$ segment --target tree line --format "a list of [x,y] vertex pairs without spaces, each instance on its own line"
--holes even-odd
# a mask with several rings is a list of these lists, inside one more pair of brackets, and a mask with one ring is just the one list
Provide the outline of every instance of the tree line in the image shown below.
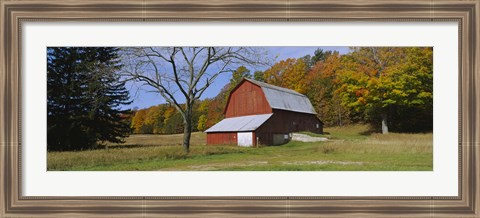
[[388,133],[389,129],[399,132],[416,132],[431,131],[433,127],[433,47],[353,47],[348,54],[341,55],[337,52],[317,50],[313,56],[308,55],[301,58],[284,60],[276,63],[262,74],[264,81],[271,84],[293,89],[308,96],[315,108],[320,119],[328,126],[339,126],[359,122],[370,123],[375,128],[381,129],[383,133]]
[[[312,54],[299,58],[290,58],[278,61],[265,71],[257,71],[253,73],[243,65],[233,72],[230,80],[216,97],[199,101],[194,108],[193,131],[203,131],[223,119],[223,113],[230,92],[244,77],[251,78],[271,84],[291,89],[306,95],[311,101],[320,118],[326,126],[341,126],[356,123],[370,123],[375,128],[385,133],[389,131],[404,132],[420,132],[431,131],[433,127],[433,48],[411,47],[383,47],[373,48],[352,48],[350,53],[342,55],[334,51],[326,51],[319,49]],[[171,105],[165,104],[136,111],[132,118],[131,125],[134,133],[156,133],[165,134],[180,133],[182,129],[182,123],[179,115],[175,113]]]

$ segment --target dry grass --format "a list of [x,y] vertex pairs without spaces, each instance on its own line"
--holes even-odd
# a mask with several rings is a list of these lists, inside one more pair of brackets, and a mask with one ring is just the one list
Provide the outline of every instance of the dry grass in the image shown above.
[[[181,145],[183,138],[183,134],[160,135],[150,134],[136,134],[128,137],[123,144],[108,144],[108,147],[127,146],[133,147],[144,146],[164,146]],[[206,145],[206,134],[202,132],[194,132],[191,136],[191,140],[190,142],[192,146],[201,145]]]
[[368,127],[363,125],[356,125],[339,128],[326,128],[327,135],[321,135],[331,139],[325,142],[292,142],[279,146],[267,146],[259,148],[249,148],[234,146],[205,146],[206,134],[202,133],[193,133],[191,143],[191,151],[188,155],[184,153],[182,147],[172,145],[180,145],[183,135],[133,135],[127,139],[125,144],[112,144],[106,149],[76,152],[48,152],[48,170],[190,170],[321,170],[360,170],[364,171],[377,170],[395,171],[404,170],[433,170],[433,134],[412,134],[392,133],[385,135],[368,132]]
[[153,162],[157,162],[156,166],[160,168],[173,167],[175,161],[188,160],[215,155],[242,153],[245,148],[234,146],[194,146],[190,148],[190,153],[186,154],[181,146],[146,146],[148,147],[126,148],[116,148],[93,150],[77,152],[48,152],[48,170],[84,170],[88,169],[109,170],[152,170],[150,169],[145,169],[144,163]]
[[385,135],[379,134],[373,134],[363,140],[332,140],[326,143],[326,147],[330,147],[338,152],[371,153],[383,154],[402,153],[428,153],[432,152],[433,142],[433,136],[431,133],[423,134],[412,134],[390,133]]

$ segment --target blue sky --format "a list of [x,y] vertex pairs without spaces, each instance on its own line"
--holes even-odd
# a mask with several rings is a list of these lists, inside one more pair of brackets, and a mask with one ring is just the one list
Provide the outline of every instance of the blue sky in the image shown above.
[[[323,46],[317,47],[307,47],[285,46],[280,47],[262,47],[268,52],[268,56],[272,57],[276,57],[275,62],[289,58],[297,58],[302,57],[306,55],[313,55],[315,50],[319,48],[325,51],[332,50],[337,51],[341,54],[345,54],[349,52],[349,48],[340,46],[330,47]],[[166,102],[158,93],[152,92],[152,90],[147,87],[138,87],[138,85],[134,83],[127,83],[127,89],[129,89],[131,98],[133,100],[132,104],[122,107],[125,108],[147,108],[156,105],[166,103]],[[212,98],[216,96],[220,91],[230,80],[231,74],[226,73],[220,75],[210,87],[206,90],[201,99]],[[266,70],[267,67],[260,67],[256,69],[251,68],[247,66],[252,74],[257,70]]]

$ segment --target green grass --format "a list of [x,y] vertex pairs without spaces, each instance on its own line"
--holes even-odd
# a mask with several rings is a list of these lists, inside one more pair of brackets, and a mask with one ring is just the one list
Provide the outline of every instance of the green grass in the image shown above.
[[107,149],[72,152],[48,152],[48,170],[72,170],[76,171],[91,170],[105,171],[124,170],[199,171],[214,170],[223,171],[351,171],[433,171],[433,138],[431,133],[423,134],[410,134],[392,133],[384,135],[375,133],[369,134],[367,126],[363,125],[356,125],[341,128],[326,128],[325,132],[329,134],[321,135],[309,133],[309,135],[327,137],[330,141],[309,143],[292,141],[284,145],[278,146],[268,146],[257,148],[248,148],[228,145],[220,146],[205,145],[206,137],[205,133],[196,133],[192,134],[191,149],[190,154],[185,154],[180,145],[183,135],[131,135],[124,144],[110,144]]

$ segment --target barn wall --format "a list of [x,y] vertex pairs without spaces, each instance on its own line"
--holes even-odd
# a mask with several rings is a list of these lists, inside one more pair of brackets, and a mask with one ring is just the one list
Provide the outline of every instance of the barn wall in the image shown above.
[[[321,121],[313,114],[300,113],[289,111],[279,110],[275,110],[273,114],[281,117],[278,119],[282,120],[289,132],[296,132],[307,131],[315,133],[323,133],[323,125]],[[317,128],[316,124],[319,124],[319,128]]]
[[291,138],[289,134],[287,133],[281,133],[261,132],[257,132],[256,135],[257,138],[258,136],[258,141],[260,145],[279,145],[284,144],[291,140]]
[[[281,135],[288,135],[289,133],[296,132],[307,131],[315,133],[323,133],[323,125],[320,121],[316,116],[312,114],[298,113],[289,111],[279,110],[273,109],[273,116],[269,119],[261,126],[256,130],[256,136],[259,137],[259,143],[266,145],[273,145],[275,140],[273,139]],[[319,124],[319,128],[316,128],[316,124]]]
[[273,145],[273,135],[272,133],[264,132],[257,130],[255,135],[259,138],[258,143],[262,145]]
[[[272,117],[265,122],[262,126],[257,129],[258,132],[287,133],[295,132],[308,131],[316,133],[323,133],[323,126],[319,119],[315,115],[311,114],[293,112],[289,111],[279,110],[274,109]],[[319,128],[316,128],[316,124],[319,124]]]
[[259,86],[255,85],[247,81],[245,81],[233,91],[226,106],[225,115],[226,118],[230,117],[234,117],[250,115],[263,114],[271,113],[272,111],[264,95],[262,90]]
[[207,133],[207,143],[208,145],[221,144],[237,144],[237,133],[235,132],[216,132],[212,133]]

